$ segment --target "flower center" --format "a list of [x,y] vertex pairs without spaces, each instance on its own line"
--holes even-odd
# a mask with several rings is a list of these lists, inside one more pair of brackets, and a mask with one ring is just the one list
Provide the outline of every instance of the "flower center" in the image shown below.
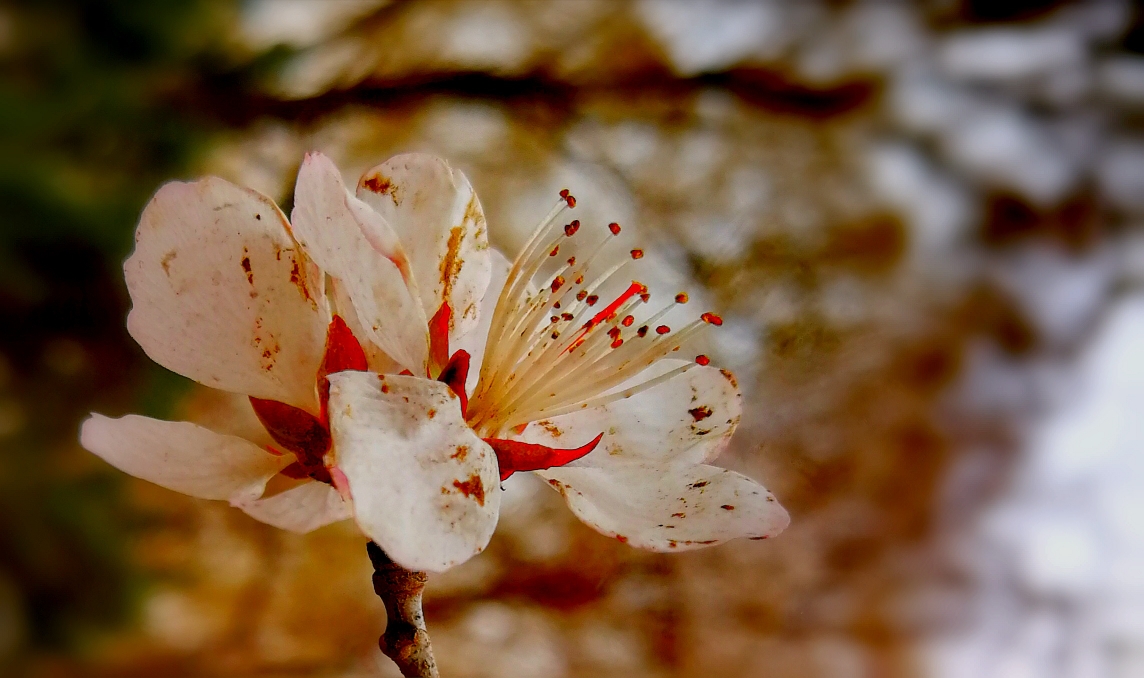
[[[692,362],[622,388],[618,388],[678,348],[708,325],[722,325],[722,319],[709,312],[675,332],[659,321],[675,307],[688,301],[687,294],[677,294],[671,303],[651,313],[639,312],[652,299],[648,286],[634,280],[603,307],[598,292],[632,262],[643,258],[643,250],[633,248],[620,263],[604,268],[599,257],[622,231],[617,223],[608,224],[608,233],[582,257],[560,258],[560,251],[576,250],[574,239],[581,230],[579,219],[562,226],[558,222],[564,211],[575,207],[575,198],[565,190],[514,261],[494,311],[479,380],[467,412],[468,423],[483,436],[500,437],[508,430],[522,431],[529,422],[611,403],[657,386],[695,366]],[[706,357],[698,356],[696,361],[706,365]]]

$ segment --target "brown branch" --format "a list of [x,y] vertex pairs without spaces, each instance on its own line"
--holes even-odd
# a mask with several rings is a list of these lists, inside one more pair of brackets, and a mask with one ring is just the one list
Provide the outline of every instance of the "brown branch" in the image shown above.
[[371,541],[367,545],[367,552],[375,570],[373,577],[374,590],[384,603],[387,615],[387,626],[379,641],[380,650],[396,663],[406,678],[439,678],[422,610],[422,593],[427,580],[426,573],[406,570],[392,561],[381,548]]

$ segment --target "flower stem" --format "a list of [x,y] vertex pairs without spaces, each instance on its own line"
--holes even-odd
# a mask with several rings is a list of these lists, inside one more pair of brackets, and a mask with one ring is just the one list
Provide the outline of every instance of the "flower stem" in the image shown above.
[[426,573],[406,570],[392,561],[377,544],[371,541],[367,545],[367,552],[375,570],[373,577],[374,590],[384,603],[387,615],[387,626],[379,641],[380,650],[396,663],[405,678],[439,678],[422,610],[422,593],[427,580]]

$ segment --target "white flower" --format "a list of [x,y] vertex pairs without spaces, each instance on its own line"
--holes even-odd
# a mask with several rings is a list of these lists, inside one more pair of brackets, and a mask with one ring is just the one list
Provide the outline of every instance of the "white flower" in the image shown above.
[[[291,221],[266,197],[216,178],[163,186],[143,213],[125,273],[133,304],[127,328],[149,356],[169,369],[211,387],[246,395],[280,450],[183,422],[167,422],[131,415],[116,420],[95,414],[83,424],[83,446],[130,474],[193,496],[227,500],[261,521],[300,533],[349,517],[397,563],[412,570],[442,571],[483,550],[497,524],[502,480],[516,471],[535,471],[560,492],[576,515],[589,526],[635,546],[660,551],[694,548],[739,537],[764,538],[781,532],[790,519],[766,489],[738,473],[707,465],[728,442],[740,416],[739,392],[731,375],[701,363],[666,358],[689,337],[719,319],[711,313],[676,332],[656,323],[686,295],[656,314],[637,312],[651,295],[636,281],[608,304],[595,294],[622,266],[597,274],[593,266],[612,236],[578,249],[590,229],[558,220],[576,201],[566,191],[512,265],[488,246],[484,213],[466,177],[440,160],[426,155],[400,155],[367,172],[351,195],[330,159],[311,153],[300,167]],[[266,494],[267,481],[280,473],[297,483],[278,494]],[[560,247],[579,256],[555,258]]]

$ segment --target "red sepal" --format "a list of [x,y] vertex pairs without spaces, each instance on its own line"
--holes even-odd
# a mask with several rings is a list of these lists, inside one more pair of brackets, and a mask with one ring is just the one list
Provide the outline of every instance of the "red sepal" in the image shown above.
[[467,415],[468,398],[466,390],[466,384],[471,358],[469,352],[459,348],[453,355],[439,375],[438,380],[446,384],[460,400],[462,418]]
[[596,447],[602,438],[603,431],[597,437],[583,446],[571,449],[560,449],[539,445],[504,439],[487,438],[483,439],[494,451],[497,457],[502,481],[518,471],[533,471],[563,466],[587,455]]
[[329,451],[331,444],[330,433],[318,418],[306,411],[277,401],[250,397],[249,399],[258,418],[273,439],[280,445],[296,455],[305,466],[321,465],[324,455]]
[[326,348],[324,357],[318,373],[318,384],[320,404],[320,421],[328,422],[328,405],[330,385],[327,375],[343,371],[368,371],[368,363],[364,350],[342,317],[335,314],[328,327]]
[[443,370],[450,359],[449,333],[451,321],[451,308],[447,302],[443,302],[429,323],[430,353],[430,370]]

